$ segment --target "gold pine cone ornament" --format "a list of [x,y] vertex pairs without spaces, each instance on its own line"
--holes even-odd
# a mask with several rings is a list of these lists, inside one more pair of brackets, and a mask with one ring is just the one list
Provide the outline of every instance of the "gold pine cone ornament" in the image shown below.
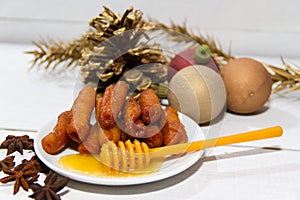
[[142,14],[141,12],[130,7],[126,11],[122,17],[106,8],[99,16],[91,20],[90,25],[94,27],[100,34],[94,33],[94,32],[87,35],[87,39],[93,43],[93,48],[84,48],[81,61],[81,73],[84,83],[97,83],[97,93],[103,93],[106,87],[111,84],[116,82],[125,75],[124,73],[134,69],[139,66],[144,65],[148,66],[137,72],[138,76],[134,77],[134,73],[130,72],[124,79],[138,91],[151,86],[150,85],[154,82],[162,82],[166,80],[167,72],[167,67],[163,65],[167,63],[166,58],[163,53],[158,44],[149,44],[150,39],[147,32],[151,31],[152,27],[150,23],[145,23],[142,19]]

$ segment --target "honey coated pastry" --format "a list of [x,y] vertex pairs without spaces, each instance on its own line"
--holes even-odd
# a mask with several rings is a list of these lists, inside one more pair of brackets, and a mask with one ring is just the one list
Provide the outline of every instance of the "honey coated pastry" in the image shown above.
[[121,129],[117,126],[119,125],[115,124],[110,129],[106,129],[102,128],[98,123],[98,137],[99,145],[101,146],[105,143],[109,141],[117,142],[120,141],[121,137]]
[[69,135],[73,134],[77,135],[73,132],[75,131],[71,132],[70,130],[75,130],[78,135],[79,141],[84,141],[88,135],[89,134],[90,124],[91,115],[93,110],[94,110],[95,104],[96,93],[93,87],[89,86],[85,86],[79,93],[73,104],[72,109],[71,108],[73,119],[72,117],[71,123],[69,127]]
[[139,98],[139,105],[140,103],[142,113],[141,114],[141,118],[145,123],[149,124],[151,123],[152,124],[156,122],[160,119],[162,112],[162,110],[159,98],[158,97],[153,89],[145,89],[141,94]]
[[187,142],[187,134],[184,126],[180,121],[179,116],[178,118],[178,113],[176,109],[170,106],[169,106],[165,108],[165,116],[166,122],[162,130],[163,135],[164,139],[164,145],[171,145],[176,144],[183,143]]
[[44,137],[41,142],[42,142],[42,146],[45,151],[50,154],[55,154],[59,152],[67,146],[69,138],[68,139],[67,131],[67,127],[70,122],[72,113],[70,112],[72,111],[66,111],[62,113],[58,116],[58,118],[57,123],[54,128],[53,131]]
[[78,149],[79,153],[84,154],[96,154],[100,153],[100,145],[98,139],[98,135],[100,130],[99,129],[98,123],[97,123],[92,126],[88,135],[85,141],[82,141],[78,147]]
[[123,81],[120,81],[115,84],[110,85],[106,88],[102,98],[101,97],[101,102],[97,102],[96,106],[97,120],[100,124],[102,127],[107,129],[111,128],[116,121],[121,110],[124,104],[127,94],[128,89],[128,85]]
[[145,128],[145,133],[144,140],[143,140],[148,146],[148,147],[152,148],[159,147],[163,144],[163,135],[159,127],[155,126],[147,126],[146,130]]
[[128,98],[130,99],[126,101],[123,112],[124,118],[124,126],[125,124],[124,130],[125,128],[124,132],[128,135],[135,138],[142,138],[144,134],[144,131],[145,127],[144,122],[140,119],[139,118],[141,114],[141,107],[138,102],[134,99],[132,98]]

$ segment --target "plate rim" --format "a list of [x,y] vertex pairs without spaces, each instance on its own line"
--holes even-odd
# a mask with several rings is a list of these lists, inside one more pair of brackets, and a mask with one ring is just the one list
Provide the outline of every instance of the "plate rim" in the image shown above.
[[[63,154],[69,152],[76,153],[76,150],[67,149],[60,153],[56,155],[52,155],[45,152],[42,147],[41,143],[41,139],[52,130],[56,123],[56,119],[52,119],[46,123],[38,130],[37,135],[34,141],[35,152],[39,159],[49,168],[59,174],[63,176],[68,177],[72,180],[95,185],[120,186],[135,185],[153,182],[165,179],[176,175],[186,170],[195,164],[203,155],[203,151],[193,152],[175,159],[180,160],[188,159],[188,162],[184,162],[180,167],[172,170],[167,171],[167,173],[161,174],[157,173],[162,171],[161,168],[158,172],[154,172],[146,175],[125,177],[114,177],[110,176],[106,177],[89,175],[66,169],[59,165],[57,162],[60,157],[68,154]],[[197,133],[197,137],[193,138],[189,137],[189,142],[204,139],[204,134],[200,126],[189,117],[182,113],[178,112],[179,116],[184,126],[188,129],[186,123],[183,123],[186,120],[193,125],[195,129],[195,133]],[[56,160],[56,163],[51,163],[52,159]]]

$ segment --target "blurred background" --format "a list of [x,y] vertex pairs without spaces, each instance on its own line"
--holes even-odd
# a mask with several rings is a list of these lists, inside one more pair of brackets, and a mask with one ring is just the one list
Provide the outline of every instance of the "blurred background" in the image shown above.
[[171,20],[180,24],[187,22],[188,27],[196,33],[198,32],[215,36],[220,42],[225,52],[231,51],[234,55],[246,55],[276,57],[281,55],[287,58],[299,58],[300,46],[300,19],[299,15],[300,1],[294,0],[254,0],[250,1],[246,0],[187,0],[183,1],[165,0],[153,0],[149,1],[133,0],[34,0],[0,0],[0,42],[9,43],[29,43],[34,40],[50,37],[56,40],[68,41],[79,37],[89,29],[88,25],[89,19],[97,15],[102,11],[102,6],[106,5],[113,10],[119,13],[123,13],[125,9],[131,5],[138,9],[142,10],[146,18],[151,17],[167,24],[169,24]]

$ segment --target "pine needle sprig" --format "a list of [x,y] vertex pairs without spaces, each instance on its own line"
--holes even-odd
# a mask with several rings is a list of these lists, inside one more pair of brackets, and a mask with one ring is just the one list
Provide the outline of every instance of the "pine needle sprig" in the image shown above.
[[300,67],[296,65],[293,67],[285,62],[285,60],[281,57],[283,67],[282,68],[271,65],[268,65],[264,64],[264,65],[270,72],[271,77],[273,82],[273,93],[277,93],[283,91],[287,93],[292,92],[298,90],[300,90]]
[[[171,36],[169,39],[176,42],[190,42],[190,40],[193,40],[198,43],[202,45],[207,45],[209,48],[214,58],[218,65],[223,65],[230,60],[234,58],[230,53],[225,53],[222,49],[222,47],[220,43],[214,36],[210,35],[204,36],[204,35],[200,33],[196,34],[191,30],[188,29],[186,22],[185,21],[182,25],[178,24],[175,24],[172,20],[169,26],[160,22],[156,21],[153,20],[153,22],[157,28],[162,28],[169,32]],[[172,32],[169,31],[176,31],[173,33],[174,37],[172,37]],[[179,33],[181,34],[176,34]]]
[[59,64],[60,64],[64,63],[66,68],[74,67],[77,66],[78,62],[81,57],[81,52],[85,47],[85,45],[84,38],[74,40],[68,43],[60,41],[54,41],[53,39],[49,38],[47,39],[43,39],[38,42],[33,41],[32,43],[37,47],[37,49],[32,51],[28,51],[24,53],[29,54],[30,54],[34,56],[31,67],[29,68],[31,69],[36,66],[39,67],[44,66],[42,67],[46,70],[50,69],[55,70]]

